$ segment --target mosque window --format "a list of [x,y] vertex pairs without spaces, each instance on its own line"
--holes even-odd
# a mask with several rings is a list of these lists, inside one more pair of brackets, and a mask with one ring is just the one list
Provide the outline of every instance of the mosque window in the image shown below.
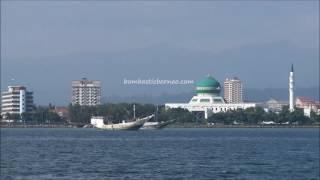
[[214,99],[214,102],[217,103],[221,103],[223,101],[220,99]]
[[210,99],[200,99],[200,102],[210,102]]

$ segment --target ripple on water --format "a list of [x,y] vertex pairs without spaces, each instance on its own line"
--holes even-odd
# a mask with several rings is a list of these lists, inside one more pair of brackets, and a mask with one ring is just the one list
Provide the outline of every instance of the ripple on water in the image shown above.
[[1,145],[1,165],[2,179],[140,179],[317,179],[319,174],[319,139],[317,129],[195,129],[173,129],[161,131],[129,132],[123,131],[111,132],[83,129],[3,129]]

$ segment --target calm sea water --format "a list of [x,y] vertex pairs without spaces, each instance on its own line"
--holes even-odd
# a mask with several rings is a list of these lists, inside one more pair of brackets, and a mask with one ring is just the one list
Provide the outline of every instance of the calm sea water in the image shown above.
[[256,179],[319,179],[319,129],[170,129],[150,131],[104,131],[93,129],[1,129],[1,179],[33,179],[37,180],[50,179],[141,179]]

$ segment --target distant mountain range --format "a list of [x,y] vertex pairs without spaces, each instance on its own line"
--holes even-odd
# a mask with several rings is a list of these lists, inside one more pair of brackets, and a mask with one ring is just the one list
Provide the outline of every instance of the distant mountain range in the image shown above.
[[[231,48],[220,52],[185,49],[164,44],[150,46],[145,48],[139,48],[117,52],[85,53],[46,57],[14,59],[2,58],[2,90],[5,90],[7,85],[14,84],[25,84],[30,90],[34,91],[36,103],[41,104],[69,104],[71,94],[71,81],[85,77],[101,81],[103,94],[111,101],[121,101],[125,100],[165,102],[170,101],[187,101],[192,95],[195,84],[174,86],[164,85],[155,86],[123,85],[123,79],[140,79],[157,78],[167,80],[190,80],[199,81],[209,73],[222,84],[225,78],[236,76],[243,81],[244,87],[265,88],[286,87],[288,83],[288,77],[291,63],[294,63],[296,84],[297,87],[309,87],[318,86],[319,72],[319,58],[318,49],[314,48],[310,49],[299,47],[285,41],[246,45],[236,48]],[[287,88],[270,90],[266,89],[259,90],[251,89],[246,90],[246,100],[259,101],[267,99],[272,96],[285,100],[287,96]],[[315,91],[307,88],[300,93],[317,98]],[[162,95],[162,92],[167,92],[167,95]],[[297,95],[301,91],[297,90]],[[12,82],[13,77],[16,81]]]
[[[150,95],[124,96],[114,96],[104,97],[103,100],[104,103],[109,103],[130,102],[145,103],[162,104],[170,102],[185,103],[189,101],[194,94],[194,92],[184,92],[186,93],[173,94],[163,93],[160,95],[153,95],[155,96]],[[264,102],[272,98],[283,101],[288,101],[288,89],[284,88],[275,88],[259,89],[251,88],[244,90],[244,100],[250,102]],[[295,92],[297,96],[304,96],[309,97],[315,100],[319,100],[319,88],[313,87],[311,88],[297,88]]]

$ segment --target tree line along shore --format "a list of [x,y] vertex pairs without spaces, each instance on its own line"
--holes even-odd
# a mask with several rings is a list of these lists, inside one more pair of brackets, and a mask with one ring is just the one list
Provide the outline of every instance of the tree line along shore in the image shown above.
[[[168,127],[251,127],[319,127],[320,121],[320,116],[312,112],[310,117],[305,116],[302,109],[297,108],[294,112],[290,112],[287,106],[284,106],[280,112],[265,112],[263,108],[259,107],[245,109],[231,110],[227,112],[215,113],[207,119],[202,119],[186,110],[181,108],[173,109],[167,109],[162,105],[157,106],[152,104],[124,103],[113,104],[112,103],[95,106],[91,106],[69,105],[67,108],[68,112],[68,116],[64,117],[58,115],[54,110],[55,107],[51,105],[47,106],[37,106],[32,113],[19,115],[15,114],[7,114],[5,118],[11,121],[1,121],[1,127],[81,127],[86,124],[89,124],[92,116],[103,116],[109,122],[117,123],[122,120],[133,119],[133,105],[135,104],[136,110],[136,117],[140,117],[147,116],[151,114],[156,114],[156,118],[150,121],[164,121],[175,120],[175,122]],[[271,124],[264,124],[264,122],[274,122]]]

